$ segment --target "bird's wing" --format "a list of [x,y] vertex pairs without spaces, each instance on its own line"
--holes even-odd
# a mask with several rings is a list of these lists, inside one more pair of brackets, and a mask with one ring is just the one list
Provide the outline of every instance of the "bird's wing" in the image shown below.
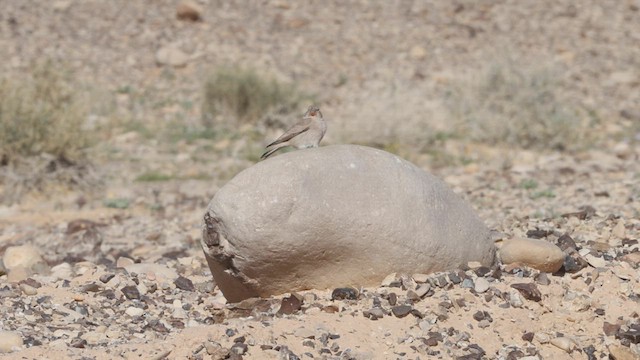
[[312,118],[305,118],[286,131],[286,132],[273,142],[265,147],[269,148],[274,145],[276,145],[285,142],[302,133],[308,131],[311,126],[312,122]]

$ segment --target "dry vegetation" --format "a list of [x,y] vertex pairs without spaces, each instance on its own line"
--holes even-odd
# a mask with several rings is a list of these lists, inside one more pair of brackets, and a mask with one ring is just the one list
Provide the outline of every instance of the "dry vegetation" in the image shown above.
[[480,141],[491,145],[500,144],[526,149],[549,150],[583,150],[595,145],[598,135],[592,131],[597,121],[586,111],[562,94],[562,89],[558,76],[559,71],[550,65],[545,67],[531,67],[504,58],[504,61],[492,64],[465,81],[458,82],[450,91],[447,104],[456,123],[456,129],[462,137],[472,141]]
[[62,68],[52,62],[46,62],[35,66],[31,76],[18,79],[3,79],[0,83],[0,154],[5,164],[26,157],[47,153],[58,159],[71,162],[80,159],[83,155],[82,151],[90,144],[90,138],[85,128],[87,112],[79,100],[79,95],[69,79],[69,74]]
[[288,113],[296,111],[305,97],[291,84],[283,83],[268,75],[260,73],[253,69],[245,69],[233,67],[220,67],[205,81],[202,108],[203,123],[210,128],[221,124],[216,124],[215,117],[222,115],[226,118],[232,118],[236,124],[255,123],[264,116],[275,110],[279,113]]

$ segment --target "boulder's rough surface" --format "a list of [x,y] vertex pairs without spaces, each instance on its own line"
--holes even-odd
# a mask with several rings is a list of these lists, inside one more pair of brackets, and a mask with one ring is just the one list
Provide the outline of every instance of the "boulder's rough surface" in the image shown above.
[[515,238],[506,240],[500,245],[499,256],[503,264],[521,263],[544,272],[552,273],[557,271],[562,267],[565,256],[564,252],[557,246],[544,240]]
[[204,217],[202,246],[214,278],[226,298],[232,302],[255,296],[267,296],[302,289],[377,285],[390,273],[427,273],[451,269],[475,260],[489,266],[494,260],[495,248],[488,229],[469,206],[440,180],[399,157],[377,149],[352,145],[337,145],[286,153],[256,164],[240,173],[216,193]]

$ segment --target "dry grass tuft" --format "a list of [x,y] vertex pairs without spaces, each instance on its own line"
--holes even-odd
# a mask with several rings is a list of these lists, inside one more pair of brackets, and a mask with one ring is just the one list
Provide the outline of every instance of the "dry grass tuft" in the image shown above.
[[509,145],[529,149],[577,150],[593,145],[594,135],[590,131],[593,120],[580,106],[563,98],[559,82],[551,68],[525,68],[511,61],[492,65],[484,70],[479,77],[459,83],[452,88],[447,99],[447,105],[457,122],[457,131],[464,136],[476,141]]
[[203,123],[210,128],[216,125],[216,117],[220,115],[233,117],[241,123],[255,123],[263,117],[273,111],[284,113],[297,110],[298,104],[307,97],[299,93],[293,85],[279,82],[275,78],[263,75],[254,70],[228,67],[221,67],[206,81],[204,88],[204,98],[202,108]]
[[48,187],[90,187],[99,183],[98,179],[84,155],[84,151],[91,143],[90,134],[84,128],[88,113],[68,75],[61,67],[49,61],[36,65],[31,75],[18,79],[0,79],[0,184],[3,191],[0,195],[0,201],[6,203],[16,203],[25,193],[35,190],[43,191]]
[[4,165],[23,157],[35,156],[44,153],[51,154],[56,158],[71,162],[82,158],[82,152],[90,143],[89,137],[83,126],[87,116],[87,111],[80,101],[66,73],[50,61],[36,66],[31,76],[20,81],[13,79],[3,79],[0,83],[0,156]]

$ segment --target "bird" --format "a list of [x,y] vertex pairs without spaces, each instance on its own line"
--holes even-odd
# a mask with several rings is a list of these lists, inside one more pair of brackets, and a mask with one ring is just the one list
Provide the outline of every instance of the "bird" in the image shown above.
[[261,160],[264,160],[280,149],[289,146],[299,149],[318,147],[327,130],[327,125],[319,108],[314,105],[310,105],[300,121],[290,128],[275,141],[266,146],[267,151],[261,156]]

